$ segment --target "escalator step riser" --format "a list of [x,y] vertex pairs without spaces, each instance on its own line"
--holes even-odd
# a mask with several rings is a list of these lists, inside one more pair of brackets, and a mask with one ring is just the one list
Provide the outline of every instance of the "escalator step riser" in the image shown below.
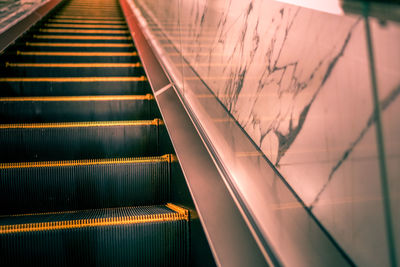
[[121,25],[125,26],[127,24],[126,23],[120,20],[106,20],[86,19],[69,19],[51,18],[46,22],[51,23],[53,23],[62,24],[60,23],[69,24],[73,23],[78,24],[97,25]]
[[[84,121],[111,121],[134,120],[149,120],[160,116],[156,102],[152,100],[143,99],[129,100],[129,95],[126,101],[121,95],[122,100],[112,100],[114,96],[111,96],[110,101],[105,97],[100,97],[105,101],[68,101],[68,97],[54,97],[51,101],[47,101],[33,100],[36,98],[26,98],[26,101],[5,101],[0,97],[0,123],[26,123],[43,122]],[[66,100],[55,101],[57,98],[61,98]]]
[[168,157],[150,159],[115,159],[115,163],[110,163],[110,160],[100,160],[90,163],[84,161],[72,162],[65,162],[41,163],[40,167],[30,167],[29,163],[22,167],[4,168],[0,164],[0,215],[41,212],[104,208],[137,205],[148,205],[164,203],[168,200],[169,188],[169,166]]
[[76,96],[89,95],[125,95],[146,94],[151,92],[151,91],[148,81],[129,82],[120,82],[116,81],[110,82],[102,81],[100,82],[0,82],[1,94],[3,96],[71,96],[78,95]]
[[[163,207],[156,208],[161,213],[155,213],[152,207],[136,207],[150,210],[130,220],[132,212],[127,208],[121,208],[116,218],[111,212],[107,215],[101,210],[67,214],[57,214],[50,216],[57,219],[47,218],[34,231],[21,231],[21,225],[16,233],[0,234],[0,265],[5,266],[139,266],[186,266],[188,251],[188,222],[179,214]],[[35,223],[42,222],[41,218],[47,216],[37,216]],[[53,225],[61,225],[61,229],[54,229]],[[68,224],[66,219],[77,220]],[[64,223],[60,224],[59,216]],[[27,219],[22,218],[23,224]]]
[[97,35],[99,34],[112,35],[125,36],[129,36],[129,30],[125,29],[112,29],[114,28],[108,29],[96,29],[80,28],[82,29],[76,28],[51,28],[45,27],[47,28],[38,28],[36,32],[32,32],[37,34],[41,33],[62,34],[93,34]]
[[115,25],[95,24],[75,23],[44,23],[41,27],[41,28],[52,29],[95,29],[110,30],[114,29],[119,30],[128,30],[128,29],[127,25]]
[[[48,55],[50,56],[32,55],[19,55],[17,56],[8,56],[4,59],[7,61],[20,62],[31,62],[54,63],[61,63],[59,62],[66,63],[130,63],[139,61],[139,58],[136,56],[119,56],[115,55],[107,56],[75,56],[71,55],[61,56]],[[129,53],[134,53],[132,52],[126,52]]]
[[[16,50],[33,51],[39,51],[46,52],[44,51],[57,52],[80,52],[78,51],[85,52],[134,52],[135,48],[132,46],[124,46],[124,44],[114,44],[116,43],[106,45],[104,42],[99,43],[93,47],[82,45],[82,41],[80,44],[75,42],[75,43],[71,42],[69,43],[65,42],[65,43],[58,42],[58,44],[53,46],[47,45],[43,42],[39,42],[40,46],[35,44],[27,46],[24,44],[15,47]],[[74,46],[67,47],[68,44],[72,44]],[[87,43],[90,44],[95,44],[97,43]]]
[[154,156],[158,155],[158,128],[165,126],[150,125],[132,125],[84,127],[37,128],[14,128],[0,129],[0,146],[2,149],[0,156],[0,162],[35,161],[76,159],[101,158],[131,157],[148,156]]
[[[109,39],[99,38],[87,38],[85,39],[81,38],[79,39],[69,38],[61,36],[57,36],[57,38],[45,38],[33,38],[32,34],[31,36],[27,35],[27,36],[21,39],[21,42],[29,42],[38,43],[36,42],[45,43],[50,43],[48,44],[57,43],[73,43],[71,44],[80,43],[86,44],[89,43],[95,43],[99,44],[103,43],[114,44],[127,44],[132,45],[132,39],[130,38]],[[14,51],[13,49],[17,50],[13,47],[10,47],[10,52]]]
[[[61,66],[63,65],[51,64],[46,64],[36,63],[38,67],[23,67],[25,63],[13,63],[18,67],[12,67],[0,68],[0,72],[3,77],[127,77],[139,77],[145,75],[143,68],[139,67],[94,67],[100,64],[86,64],[81,66],[89,66],[87,67],[78,67],[81,65],[72,63],[66,67],[54,67],[51,65],[57,66]],[[117,66],[119,65],[124,66],[128,64],[102,64],[105,66],[109,65],[112,66],[114,65]],[[66,65],[66,63],[57,63],[62,64]]]
[[46,30],[41,29],[43,30],[32,31],[32,34],[37,35],[44,36],[51,35],[56,37],[54,38],[58,38],[61,36],[67,36],[65,35],[71,36],[71,39],[90,38],[94,38],[105,37],[107,38],[102,38],[103,40],[110,39],[125,39],[130,38],[129,34],[122,31],[118,32],[117,30],[109,30],[111,31],[105,30],[103,31],[99,30],[99,31],[88,29],[70,29],[68,30],[60,29],[60,31]]

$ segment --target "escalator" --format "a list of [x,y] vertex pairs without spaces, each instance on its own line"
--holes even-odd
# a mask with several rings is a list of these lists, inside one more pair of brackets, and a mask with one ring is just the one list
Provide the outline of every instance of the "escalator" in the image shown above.
[[175,199],[172,195],[173,165],[178,162],[163,121],[117,1],[113,0],[71,0],[34,26],[1,55],[0,106],[0,266],[134,266],[187,266],[190,261],[190,218],[188,209],[170,202]]

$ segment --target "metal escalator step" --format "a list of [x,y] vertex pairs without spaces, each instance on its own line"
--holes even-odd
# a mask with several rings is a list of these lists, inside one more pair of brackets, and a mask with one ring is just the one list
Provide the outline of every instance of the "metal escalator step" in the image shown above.
[[132,52],[82,52],[76,51],[72,52],[60,51],[17,51],[17,56],[52,56],[50,57],[58,56],[79,57],[132,57],[137,56],[137,52],[136,51]]
[[175,157],[170,154],[158,157],[136,158],[93,159],[89,160],[61,161],[37,162],[8,163],[0,164],[0,214],[4,215],[9,214],[27,213],[84,209],[107,208],[112,207],[138,205],[148,205],[164,203],[169,199],[170,173],[170,163]]
[[16,79],[12,78],[10,79],[0,78],[0,88],[2,88],[0,94],[3,96],[51,96],[96,95],[121,95],[146,94],[151,92],[149,83],[148,83],[146,78],[138,77],[61,77],[45,77],[37,79],[28,78]]
[[121,12],[116,12],[105,10],[98,11],[86,10],[68,9],[68,6],[66,10],[60,10],[57,14],[61,16],[65,15],[67,16],[72,14],[75,16],[84,16],[91,17],[95,16],[102,17],[119,18],[123,17],[122,16]]
[[103,29],[109,29],[107,30],[114,29],[127,29],[127,26],[125,25],[112,25],[98,24],[94,24],[80,23],[82,24],[76,23],[46,23],[43,25],[47,28],[80,28]]
[[163,206],[129,207],[57,213],[26,215],[0,218],[0,265],[5,266],[152,266],[186,266],[188,262],[188,211],[172,204]]
[[110,43],[105,41],[101,42],[90,42],[86,43],[78,42],[64,42],[61,41],[57,42],[25,42],[17,43],[14,47],[19,50],[29,51],[50,52],[66,52],[64,51],[73,52],[134,52],[136,47],[131,43]]
[[17,56],[13,55],[4,55],[4,61],[23,62],[51,63],[118,63],[130,63],[139,61],[139,58],[136,52],[104,52],[100,51],[96,52],[76,51],[72,52],[52,51],[31,51],[23,53]]
[[135,77],[106,77],[108,76],[103,77],[99,77],[95,76],[96,77],[8,77],[0,78],[0,82],[52,82],[56,83],[65,82],[97,82],[95,81],[103,82],[101,81],[108,82],[134,82],[147,81],[146,77],[145,76]]
[[131,157],[144,156],[156,156],[160,153],[165,154],[170,152],[159,151],[162,144],[163,146],[164,138],[160,138],[165,130],[162,120],[155,119],[151,121],[109,121],[50,123],[14,124],[0,124],[0,146],[2,149],[0,156],[0,162],[36,161],[99,158]]
[[25,45],[31,47],[69,47],[67,48],[76,47],[80,48],[85,47],[94,48],[98,47],[102,48],[105,47],[109,48],[110,47],[122,48],[128,47],[128,48],[132,47],[133,49],[133,44],[129,43],[53,43],[33,42],[26,42]]
[[76,15],[72,15],[62,14],[60,13],[52,17],[54,19],[67,19],[86,20],[102,20],[107,21],[124,22],[124,19],[120,16],[88,16]]
[[4,67],[0,69],[0,73],[8,78],[19,77],[96,77],[141,77],[145,75],[144,70],[140,63],[10,63],[6,62]]
[[78,96],[34,97],[0,97],[0,123],[26,123],[76,121],[111,121],[134,120],[146,120],[155,118],[160,116],[153,94],[145,95],[121,95],[99,96]]
[[34,40],[35,39],[39,40],[44,39],[53,39],[68,40],[72,39],[73,40],[128,40],[132,40],[131,36],[126,35],[120,36],[100,35],[60,35],[40,34],[35,34],[32,36]]
[[40,31],[38,32],[49,33],[61,33],[65,34],[76,33],[95,34],[128,34],[129,32],[129,30],[114,29],[106,29],[108,30],[102,29],[70,29],[50,28],[42,28],[38,30]]
[[54,19],[49,19],[48,22],[57,23],[70,23],[89,24],[97,24],[108,25],[108,24],[115,25],[125,25],[127,24],[123,21],[119,20],[103,20],[85,19],[87,20],[81,19],[83,20],[75,19],[62,19],[52,18]]

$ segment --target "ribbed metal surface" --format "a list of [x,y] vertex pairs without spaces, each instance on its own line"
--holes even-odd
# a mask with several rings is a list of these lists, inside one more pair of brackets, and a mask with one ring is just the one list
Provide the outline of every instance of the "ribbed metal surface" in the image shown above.
[[[166,207],[160,206],[144,207],[107,209],[45,215],[0,218],[0,227],[11,224],[43,222],[43,229],[6,234],[0,234],[0,265],[5,266],[81,266],[85,265],[94,266],[185,266],[187,262],[187,252],[188,242],[187,238],[188,222]],[[46,230],[46,223],[50,225],[69,225],[72,227],[56,230]],[[155,222],[142,223],[141,218],[149,218]],[[93,222],[93,226],[85,226],[85,222]],[[100,224],[110,220],[115,220],[107,225]]]
[[[33,65],[33,64],[25,66],[20,63],[11,63],[18,67],[12,67],[0,68],[0,70],[4,76],[11,77],[25,77],[29,76],[36,77],[84,77],[107,76],[116,77],[120,76],[124,77],[126,76],[139,77],[144,75],[144,71],[143,68],[133,67],[123,67],[124,65],[130,63],[71,63],[67,65],[69,63],[64,63],[64,68],[63,65],[56,65],[56,63],[40,63],[43,65]],[[96,67],[99,66],[103,66],[99,64],[103,64],[104,67]],[[20,67],[21,64],[24,67]]]
[[[155,118],[160,116],[156,103],[153,99],[124,99],[122,95],[120,99],[104,99],[102,102],[95,99],[89,100],[79,100],[69,101],[62,97],[57,97],[61,99],[46,100],[36,99],[24,101],[10,101],[0,97],[0,123],[15,123],[38,122],[51,122],[74,121],[92,121],[97,120],[101,121],[120,120],[142,120]],[[92,96],[94,99],[96,96]]]
[[7,214],[41,212],[125,206],[157,204],[166,202],[169,197],[170,176],[168,157],[156,157],[155,158],[129,159],[119,159],[66,162],[54,162],[35,164],[0,164],[0,214]]
[[0,145],[2,152],[0,155],[0,161],[5,162],[28,161],[54,160],[75,159],[100,158],[130,157],[145,156],[156,156],[158,153],[158,126],[148,123],[133,125],[116,125],[104,126],[60,127],[50,128],[40,127],[34,128],[28,127],[0,129]]

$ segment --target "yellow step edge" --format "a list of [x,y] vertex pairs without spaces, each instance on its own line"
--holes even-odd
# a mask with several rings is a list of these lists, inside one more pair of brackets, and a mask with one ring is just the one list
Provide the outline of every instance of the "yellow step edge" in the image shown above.
[[[122,216],[114,217],[97,218],[87,219],[70,220],[58,221],[44,222],[30,223],[11,225],[0,225],[0,234],[7,234],[28,232],[45,231],[68,229],[92,227],[111,226],[129,224],[138,224],[160,222],[176,221],[180,220],[184,220],[188,221],[188,216],[183,212],[178,212],[174,211],[173,213],[168,213],[145,215]],[[168,207],[169,203],[165,206]],[[186,210],[186,211],[188,215],[188,211]]]
[[120,12],[120,10],[113,8],[104,7],[103,9],[91,9],[87,8],[71,7],[66,7],[58,12],[58,15],[71,15],[78,16],[90,14],[104,16],[104,15],[111,16],[122,17],[122,12]]
[[67,5],[64,10],[70,9],[74,9],[95,11],[102,11],[105,9],[107,9],[116,12],[114,11],[120,12],[119,6],[113,5],[103,5],[99,6],[85,5]]
[[0,169],[5,169],[28,168],[33,168],[56,167],[77,166],[100,165],[120,164],[143,163],[171,162],[169,160],[171,155],[167,154],[162,156],[156,157],[145,157],[123,158],[99,159],[89,159],[77,160],[55,161],[31,162],[4,163],[0,163]]
[[17,51],[16,55],[23,55],[44,56],[137,56],[137,52],[56,52],[48,51],[50,52],[42,51],[27,51],[29,52],[21,51]]
[[105,15],[109,15],[113,16],[115,15],[121,17],[122,13],[121,11],[113,7],[105,7],[102,9],[92,9],[85,7],[65,7],[65,8],[59,11],[57,15],[64,15],[62,14],[69,15],[80,16],[84,14],[90,14]]
[[163,125],[163,121],[160,119],[156,119],[152,120],[145,120],[139,121],[141,120],[129,121],[102,121],[80,122],[68,122],[46,123],[32,123],[10,124],[0,124],[0,129],[22,129],[55,128],[72,128],[95,127],[101,127],[124,126],[135,126],[154,125],[158,126],[159,125]]
[[70,9],[71,10],[65,10],[58,13],[60,15],[67,15],[86,16],[90,17],[95,16],[95,17],[104,16],[110,17],[121,18],[123,14],[115,11],[111,11],[107,12],[97,10],[75,9],[74,10]]
[[125,34],[130,32],[127,30],[101,30],[79,29],[52,29],[48,28],[50,29],[39,29],[39,32],[52,33],[90,33],[109,34]]
[[83,40],[130,40],[133,38],[130,36],[96,36],[72,35],[33,35],[33,38],[40,39],[64,39]]
[[[104,3],[106,2],[101,3],[93,1],[94,2],[83,2],[75,3],[71,2],[71,3],[65,5],[65,7],[71,7],[75,6],[79,7],[84,6],[96,8],[108,7],[112,7],[112,6],[120,8],[118,7],[120,6],[112,2]],[[97,5],[92,5],[95,4]]]
[[26,42],[25,45],[28,46],[41,47],[39,46],[52,47],[119,47],[117,48],[126,47],[134,47],[132,43],[52,43],[34,42]]
[[147,81],[147,79],[144,75],[139,77],[12,77],[0,78],[0,82],[56,82],[54,83],[61,82],[136,82]]
[[61,23],[70,23],[89,24],[95,24],[93,23],[102,24],[111,24],[122,25],[126,25],[123,21],[119,21],[109,20],[111,21],[103,20],[82,20],[64,19],[51,19],[47,20],[50,22]]
[[[88,14],[89,15],[101,16],[122,17],[122,15],[121,11],[113,7],[104,7],[101,9],[92,9],[85,7],[68,7],[59,12],[58,15],[65,15],[70,16],[68,15],[75,16],[80,16]],[[107,11],[104,10],[107,9]]]
[[19,97],[0,97],[0,102],[20,102],[35,101],[40,102],[38,101],[47,102],[72,102],[95,101],[122,101],[145,100],[154,100],[154,96],[151,94],[147,94],[145,95],[112,95],[90,96],[41,96]]
[[52,23],[48,23],[43,25],[47,27],[67,28],[103,28],[101,27],[112,29],[125,29],[128,27],[125,25],[106,25],[106,26],[103,24],[68,24]]
[[[101,5],[93,6],[93,2],[92,4],[81,4],[73,3],[75,4],[71,4],[64,6],[69,8],[72,7],[76,7],[78,8],[83,7],[87,7],[93,9],[98,9],[102,10],[104,7],[113,8],[118,8],[119,10],[119,5],[109,4],[107,4],[101,3]],[[98,4],[100,3],[95,3]]]
[[171,203],[167,203],[166,206],[167,207],[172,210],[176,212],[182,216],[186,221],[189,221],[189,211],[186,209]]
[[79,8],[65,7],[65,8],[61,10],[56,14],[63,16],[63,15],[70,16],[82,16],[91,15],[116,17],[121,18],[122,16],[122,12],[114,8],[108,9],[105,7],[101,10],[102,9],[97,9]]
[[125,20],[121,17],[105,16],[91,16],[90,18],[86,16],[75,16],[61,15],[57,15],[52,18],[61,18],[66,19],[64,18],[71,19],[85,19],[92,20],[90,19],[108,20],[119,21],[123,21]]
[[[121,11],[117,8],[113,6],[105,6],[94,8],[89,7],[91,6],[80,6],[82,7],[76,6],[67,6],[62,9],[61,9],[59,14],[66,13],[73,13],[70,15],[79,15],[85,13],[91,13],[110,14],[115,14],[120,15],[121,13]],[[73,11],[77,11],[79,13],[74,13]]]
[[[121,13],[121,9],[117,5],[109,3],[105,3],[87,4],[75,4],[71,3],[70,5],[66,5],[58,11],[60,12],[64,12],[68,10],[73,10],[82,11],[80,10],[89,11],[94,11],[106,13],[109,12],[117,12]],[[73,14],[71,15],[75,15],[77,14]]]
[[107,13],[103,13],[87,12],[86,13],[82,12],[62,12],[58,15],[54,17],[59,18],[73,17],[82,19],[86,17],[86,18],[101,19],[117,20],[121,20],[122,18],[122,14]]
[[12,63],[6,62],[4,67],[49,67],[54,68],[52,67],[69,68],[135,68],[142,67],[141,63],[137,62],[138,63]]
[[[87,11],[85,10],[92,11],[99,11],[101,12],[108,11],[120,12],[120,10],[118,6],[114,5],[91,5],[74,5],[70,4],[72,5],[67,5],[60,11],[71,10],[82,10]],[[103,9],[107,8],[106,9],[106,10]]]

